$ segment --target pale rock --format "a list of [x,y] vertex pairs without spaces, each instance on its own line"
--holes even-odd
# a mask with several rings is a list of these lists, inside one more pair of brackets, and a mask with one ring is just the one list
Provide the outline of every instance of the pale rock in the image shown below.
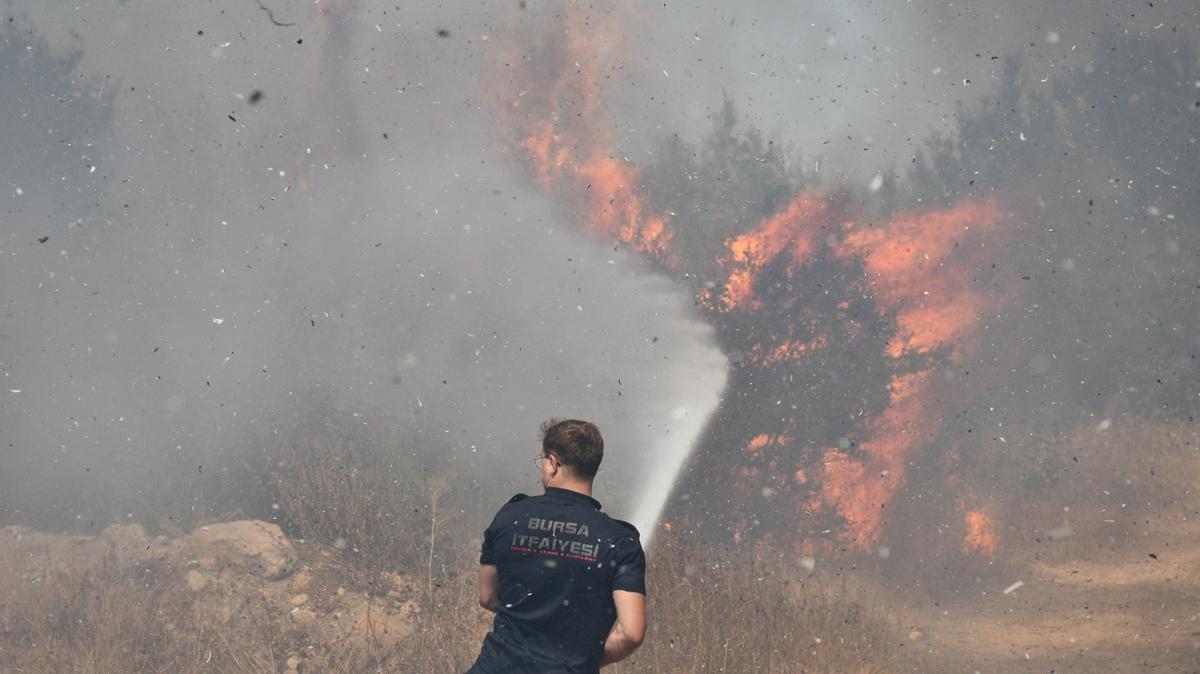
[[212,524],[200,528],[190,533],[188,546],[199,553],[202,568],[205,567],[204,558],[209,557],[224,563],[245,568],[268,580],[278,580],[288,576],[291,572],[296,559],[295,549],[277,525],[255,520],[238,521]]
[[203,590],[208,585],[208,580],[206,576],[198,570],[192,569],[187,572],[186,577],[186,583],[190,590],[197,593]]
[[417,608],[414,602],[407,602],[393,608],[378,600],[362,595],[351,594],[344,599],[349,606],[341,621],[342,637],[352,644],[377,644],[386,649],[393,648],[415,632],[415,620]]
[[410,599],[418,593],[419,587],[416,581],[410,577],[391,572],[386,572],[382,574],[384,579],[387,583],[388,589],[385,595],[389,598],[398,601],[404,601]]
[[310,573],[306,570],[301,570],[294,574],[289,581],[289,588],[294,592],[299,592],[306,589],[311,582],[312,578]]
[[299,625],[308,625],[314,623],[317,618],[317,614],[313,611],[305,609],[294,609],[291,614],[292,620]]

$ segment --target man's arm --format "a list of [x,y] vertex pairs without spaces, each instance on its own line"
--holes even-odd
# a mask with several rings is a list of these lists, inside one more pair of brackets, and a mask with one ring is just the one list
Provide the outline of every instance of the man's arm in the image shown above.
[[498,569],[496,565],[492,564],[484,564],[480,566],[478,586],[479,590],[479,603],[481,607],[491,612],[495,612],[498,599]]
[[613,597],[617,615],[614,627],[605,641],[601,667],[617,662],[631,655],[643,642],[646,630],[645,603],[645,595],[637,592],[614,590]]

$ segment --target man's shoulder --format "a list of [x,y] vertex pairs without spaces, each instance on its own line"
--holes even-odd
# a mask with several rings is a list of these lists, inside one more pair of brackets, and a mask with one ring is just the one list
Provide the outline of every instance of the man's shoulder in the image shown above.
[[628,532],[635,538],[640,538],[640,531],[631,523],[626,521],[613,518],[614,522]]
[[520,508],[528,504],[531,498],[529,495],[522,493],[518,493],[513,496],[499,508],[498,513],[516,508]]
[[613,529],[616,535],[629,538],[640,543],[640,532],[632,523],[612,517],[603,512],[604,517],[613,524]]
[[505,502],[496,512],[496,519],[498,519],[506,514],[510,514],[516,510],[522,509],[528,504],[531,497],[523,493],[518,493]]

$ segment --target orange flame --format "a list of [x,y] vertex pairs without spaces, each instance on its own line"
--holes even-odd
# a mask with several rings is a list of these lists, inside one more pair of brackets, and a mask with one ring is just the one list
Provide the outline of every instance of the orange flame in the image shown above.
[[750,453],[756,453],[760,451],[770,443],[770,436],[764,433],[754,436],[746,446],[746,451]]
[[885,508],[903,484],[907,462],[913,449],[923,444],[935,434],[936,428],[926,410],[926,393],[930,384],[928,371],[894,376],[889,388],[890,405],[869,424],[870,438],[860,444],[858,453],[853,456],[844,450],[827,449],[824,456],[824,473],[821,490],[823,501],[834,509],[847,523],[839,538],[857,549],[870,549],[878,543],[885,520]]
[[551,74],[533,71],[540,62],[512,58],[525,68],[517,67],[519,81],[531,83],[529,88],[512,87],[506,107],[512,127],[518,132],[517,146],[524,151],[541,186],[558,194],[569,195],[586,229],[600,238],[622,242],[667,263],[671,236],[667,215],[648,213],[637,191],[641,178],[626,158],[613,156],[607,128],[600,124],[598,82],[603,81],[607,55],[621,44],[616,22],[604,16],[586,15],[577,7],[569,11],[564,34],[551,37],[553,55],[544,56],[574,65]]
[[815,339],[808,342],[792,341],[785,341],[770,347],[759,344],[754,345],[747,355],[748,363],[763,367],[769,367],[788,361],[797,360],[809,353],[825,347],[828,343],[828,336],[820,335]]
[[993,228],[1000,220],[999,208],[992,201],[969,201],[945,210],[901,214],[882,226],[856,229],[851,223],[837,253],[843,257],[856,256],[862,259],[868,276],[867,288],[872,289],[881,311],[895,311],[898,330],[888,346],[888,354],[894,358],[909,354],[924,354],[941,347],[950,347],[954,358],[961,358],[966,348],[963,338],[973,332],[974,325],[987,302],[981,293],[971,289],[973,264],[955,264],[954,256],[978,258],[979,252],[968,257],[962,244],[978,237],[972,235]]
[[985,513],[979,510],[971,510],[964,515],[968,530],[960,548],[965,553],[977,553],[992,557],[996,555],[998,548],[998,539],[993,522]]
[[792,199],[784,210],[767,219],[753,231],[737,236],[725,243],[730,254],[728,264],[732,269],[725,284],[719,308],[726,310],[738,307],[761,308],[762,304],[753,297],[753,282],[758,271],[784,253],[788,254],[790,271],[805,263],[812,253],[814,231],[826,217],[827,203],[824,198],[810,192],[801,192]]

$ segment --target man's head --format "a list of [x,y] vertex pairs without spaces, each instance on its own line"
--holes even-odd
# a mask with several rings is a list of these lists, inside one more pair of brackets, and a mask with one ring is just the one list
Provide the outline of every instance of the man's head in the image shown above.
[[542,424],[540,433],[542,446],[541,477],[542,484],[547,487],[583,483],[590,485],[597,472],[603,457],[603,440],[598,428],[590,422],[571,419],[552,419]]

